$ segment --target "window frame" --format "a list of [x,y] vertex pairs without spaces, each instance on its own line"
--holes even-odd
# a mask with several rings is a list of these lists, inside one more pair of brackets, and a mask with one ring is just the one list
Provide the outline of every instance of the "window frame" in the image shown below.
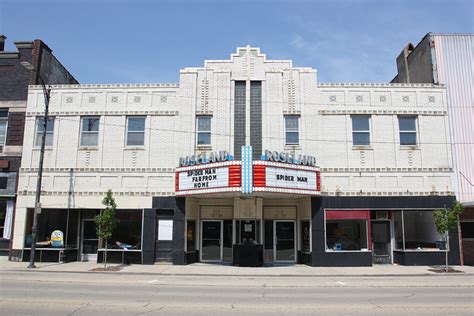
[[[352,142],[353,146],[358,146],[356,147],[363,146],[372,146],[371,131],[372,126],[371,119],[371,115],[351,115],[351,122],[352,138]],[[368,122],[368,130],[355,130],[354,127],[353,122],[354,124],[354,118],[366,118]],[[354,135],[356,134],[368,134],[368,144],[355,144],[354,139]]]
[[[405,212],[421,212],[426,213],[430,212],[429,218],[432,218],[435,209],[402,209],[400,210],[392,210],[392,216],[394,217],[395,212],[399,212],[401,221],[401,237],[401,243],[402,247],[400,249],[397,244],[397,240],[395,232],[395,221],[393,225],[394,232],[393,230],[394,240],[393,251],[404,252],[443,252],[450,251],[450,246],[447,242],[444,249],[438,249],[431,247],[424,247],[421,249],[411,247],[407,247],[407,240],[405,232],[408,230],[406,226],[407,226],[405,218]],[[442,241],[443,236],[440,235],[441,240],[435,240],[435,245],[438,241]],[[436,227],[434,227],[434,231],[438,234],[440,234],[436,231]],[[434,219],[433,222],[434,225]]]
[[[197,146],[211,146],[212,140],[212,116],[210,115],[200,115],[196,116],[196,142]],[[199,120],[201,119],[209,119],[209,130],[200,130],[199,125]],[[207,143],[199,143],[200,135],[205,135],[204,134],[209,135],[209,142]]]
[[[79,146],[82,147],[98,147],[99,141],[100,120],[100,116],[85,116],[81,117],[81,118]],[[97,131],[84,131],[83,126],[84,128],[84,120],[86,119],[98,119],[98,124]],[[83,144],[83,136],[86,135],[90,135],[92,134],[96,134],[96,144],[94,145],[87,145]]]
[[[46,130],[45,147],[45,148],[49,148],[53,147],[54,140],[55,118],[54,116],[48,116],[48,122]],[[40,117],[36,117],[35,124],[35,134],[33,147],[36,148],[40,148],[41,146],[41,139],[43,131],[42,132],[42,126],[40,131],[39,129],[39,124],[40,120],[44,120],[44,116],[38,116]],[[50,135],[51,139],[51,144],[48,144],[48,135]],[[48,131],[48,130],[52,125],[52,129]],[[43,126],[44,122],[43,124],[40,124]],[[40,142],[39,144],[37,143]]]
[[1,116],[0,118],[0,122],[5,122],[5,129],[4,138],[3,142],[0,138],[0,146],[4,146],[6,145],[8,129],[8,113],[7,111],[7,116]]
[[[300,115],[285,115],[284,118],[285,141],[285,145],[290,146],[296,146],[300,145]],[[291,119],[293,118],[297,120],[298,126],[297,128],[288,128],[286,122],[287,124],[287,119]],[[293,143],[288,141],[288,133],[297,133],[297,142]]]
[[[147,116],[127,116],[126,119],[126,129],[125,146],[128,147],[144,147],[145,145],[145,140],[146,120]],[[139,118],[143,119],[143,130],[141,131],[131,131],[129,130],[130,124],[129,120],[132,119],[136,119]],[[142,144],[129,144],[129,135],[130,133],[135,134],[139,134],[140,132],[143,136],[143,139]]]
[[[417,146],[419,145],[418,134],[418,116],[414,115],[400,115],[398,116],[397,117],[398,121],[399,135],[399,142],[400,146]],[[409,118],[414,119],[414,125],[415,129],[413,130],[402,130],[400,124],[400,119],[406,119]],[[412,134],[414,133],[415,135],[415,143],[406,144],[402,144],[402,134]]]

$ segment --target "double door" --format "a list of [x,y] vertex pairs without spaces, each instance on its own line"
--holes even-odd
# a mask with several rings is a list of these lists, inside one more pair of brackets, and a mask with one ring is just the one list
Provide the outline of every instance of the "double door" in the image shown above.
[[[205,262],[219,262],[232,260],[232,247],[233,225],[232,220],[203,220],[201,223],[201,242],[200,261]],[[272,233],[266,231],[265,236],[270,236],[273,240],[273,257],[275,262],[286,263],[291,263],[296,262],[296,222],[292,220],[275,220],[271,226]]]

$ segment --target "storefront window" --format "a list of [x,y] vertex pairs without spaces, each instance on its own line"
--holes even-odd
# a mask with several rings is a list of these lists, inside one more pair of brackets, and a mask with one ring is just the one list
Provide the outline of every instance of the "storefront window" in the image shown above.
[[77,210],[70,210],[69,213],[68,226],[66,242],[67,248],[78,248],[78,243],[79,221],[79,211]]
[[187,251],[190,252],[195,251],[196,249],[196,221],[188,221],[187,224]]
[[367,235],[367,220],[358,220],[342,219],[340,220],[326,220],[326,235],[327,249],[336,251],[347,250],[368,250]]
[[402,250],[404,249],[403,234],[403,229],[402,212],[400,211],[392,211],[392,213],[394,224],[394,228],[395,248],[397,250]]
[[117,210],[116,216],[119,222],[117,226],[114,230],[111,238],[108,242],[109,248],[134,250],[135,249],[141,249],[142,218],[142,210]]
[[438,245],[442,239],[437,230],[434,222],[433,211],[403,211],[404,235],[405,249],[420,250],[439,249]]
[[[64,248],[66,242],[68,219],[68,210],[61,210],[43,209],[39,215],[38,220],[38,227],[36,247],[39,248]],[[25,238],[25,247],[31,247],[32,237],[31,229],[33,220],[33,209],[29,209],[27,218],[28,222],[27,225],[28,229]],[[75,224],[77,226],[77,220]]]
[[232,220],[224,220],[223,223],[223,260],[226,261],[232,261],[232,244],[233,228],[233,224]]
[[0,238],[3,238],[6,215],[7,208],[6,207],[6,201],[0,201]]
[[394,222],[395,250],[445,250],[444,239],[438,233],[434,222],[433,211],[415,211],[405,210],[403,211],[392,211]]
[[273,259],[273,246],[274,242],[273,235],[273,220],[265,220],[264,223],[264,260],[267,261],[272,261]]
[[304,252],[309,252],[311,251],[310,246],[311,230],[310,232],[310,221],[306,220],[305,221],[301,221],[301,250]]

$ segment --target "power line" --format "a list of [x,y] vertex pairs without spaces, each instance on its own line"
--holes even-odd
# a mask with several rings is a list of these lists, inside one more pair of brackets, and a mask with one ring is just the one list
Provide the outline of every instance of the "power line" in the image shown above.
[[[196,135],[196,132],[186,130],[170,129],[150,127],[145,127],[144,131],[145,130],[163,132],[180,133],[190,135]],[[320,142],[343,143],[352,143],[352,140],[332,139],[301,138],[300,136],[299,140],[303,141],[314,142]],[[429,145],[470,145],[474,144],[474,142],[418,142],[417,146],[418,145],[428,144]],[[101,122],[99,122],[99,125],[107,126],[118,127],[126,129],[127,125],[125,124],[116,124]],[[393,141],[373,141],[371,140],[370,144],[399,144],[399,142]],[[211,132],[211,135],[214,135],[226,137],[233,137],[235,134],[216,132]],[[68,121],[80,124],[81,120],[70,119],[63,117],[59,117],[58,120],[61,121]],[[278,140],[282,140],[282,137],[270,136],[262,136],[262,139]],[[128,117],[139,116],[147,116],[145,115],[132,115]],[[36,121],[36,119],[32,119],[28,118],[27,121]]]

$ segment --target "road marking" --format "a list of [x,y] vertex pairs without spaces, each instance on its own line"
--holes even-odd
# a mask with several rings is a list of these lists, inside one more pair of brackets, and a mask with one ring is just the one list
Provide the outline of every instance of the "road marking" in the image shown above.
[[346,285],[346,283],[339,281],[335,283],[342,285]]
[[159,281],[157,280],[151,280],[146,282],[150,283],[153,283]]

